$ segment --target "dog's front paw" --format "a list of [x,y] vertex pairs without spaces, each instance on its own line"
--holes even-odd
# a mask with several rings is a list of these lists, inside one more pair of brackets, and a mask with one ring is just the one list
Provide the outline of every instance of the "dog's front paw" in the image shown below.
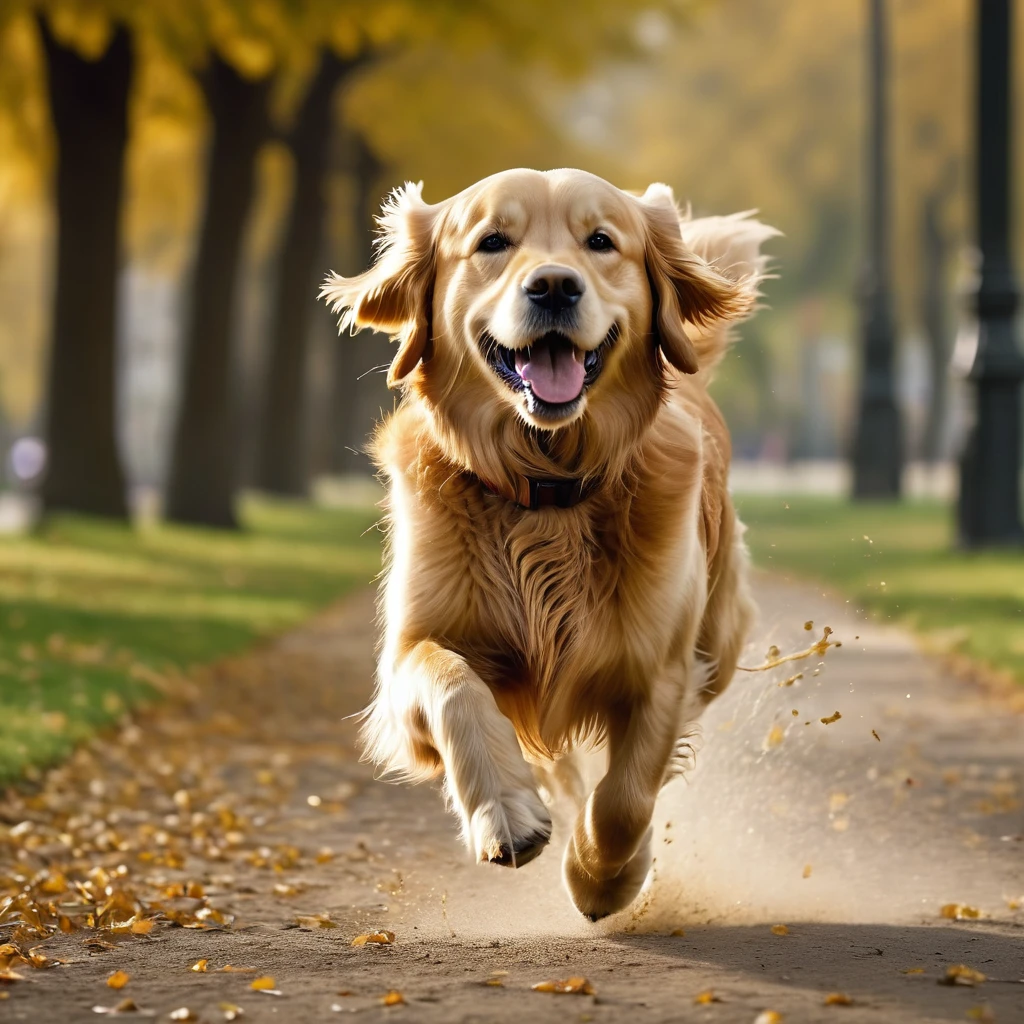
[[505,792],[500,800],[493,800],[479,806],[470,817],[468,825],[468,842],[477,860],[512,867],[521,867],[539,855],[550,840],[552,824],[546,807],[535,792],[527,790]]
[[616,874],[600,880],[586,870],[577,853],[574,839],[569,840],[563,860],[563,877],[573,903],[582,914],[593,922],[625,908],[636,898],[643,886],[652,862],[651,848],[652,830],[648,829],[646,835],[635,853]]

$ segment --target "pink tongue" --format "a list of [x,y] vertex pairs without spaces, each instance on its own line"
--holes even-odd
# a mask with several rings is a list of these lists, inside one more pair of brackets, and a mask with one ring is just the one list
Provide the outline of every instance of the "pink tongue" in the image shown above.
[[541,344],[534,345],[529,354],[529,362],[525,349],[516,352],[516,369],[523,380],[530,383],[533,393],[543,401],[554,404],[560,404],[575,400],[583,389],[585,370],[581,357],[577,360],[575,348],[566,344]]

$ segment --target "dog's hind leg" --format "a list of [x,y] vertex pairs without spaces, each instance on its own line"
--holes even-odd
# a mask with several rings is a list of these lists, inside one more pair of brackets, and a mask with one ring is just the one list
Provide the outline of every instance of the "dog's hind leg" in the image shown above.
[[428,745],[436,751],[445,769],[445,790],[452,806],[461,819],[464,838],[476,859],[508,866],[521,866],[539,854],[551,837],[551,818],[537,791],[532,770],[523,757],[512,723],[500,711],[490,690],[463,657],[429,640],[416,644],[397,664],[394,675],[376,698],[389,704],[388,712],[396,715],[411,745]]
[[678,735],[680,688],[667,680],[654,688],[648,698],[631,706],[622,713],[608,716],[608,769],[580,812],[563,860],[563,875],[573,902],[582,914],[595,921],[627,906],[640,892],[651,864],[651,822],[655,805]]

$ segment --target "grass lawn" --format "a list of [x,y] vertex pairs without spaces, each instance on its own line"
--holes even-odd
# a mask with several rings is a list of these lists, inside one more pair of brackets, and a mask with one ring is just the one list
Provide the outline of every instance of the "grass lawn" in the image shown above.
[[0,538],[0,782],[16,778],[28,767],[50,763],[66,756],[76,744],[121,715],[126,707],[158,696],[152,681],[166,671],[216,659],[299,622],[352,587],[370,581],[380,564],[379,535],[369,528],[376,518],[375,510],[331,510],[254,499],[244,505],[245,532],[236,534],[160,525],[131,530],[94,519],[57,518],[40,535]]
[[934,502],[909,502],[897,505],[859,504],[814,496],[741,496],[736,497],[740,514],[749,527],[747,538],[758,566],[820,581],[883,619],[898,623],[936,640],[944,649],[960,652],[979,662],[1011,673],[1024,683],[1024,551],[971,553],[953,550],[953,519],[948,507]]

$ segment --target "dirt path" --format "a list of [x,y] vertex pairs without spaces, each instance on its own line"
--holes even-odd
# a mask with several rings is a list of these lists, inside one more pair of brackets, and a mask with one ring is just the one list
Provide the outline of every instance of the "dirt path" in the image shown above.
[[[0,1020],[86,1022],[126,999],[160,1019],[221,1021],[241,1007],[246,1021],[316,1021],[350,1013],[399,1021],[692,1021],[751,1024],[767,1008],[789,1021],[905,1022],[1024,1019],[1024,911],[1011,905],[1024,899],[1024,718],[918,655],[906,638],[871,625],[806,587],[760,582],[763,623],[747,663],[757,663],[770,641],[788,652],[807,646],[806,618],[831,625],[845,645],[825,659],[739,677],[707,716],[697,770],[662,795],[654,882],[636,909],[593,927],[575,915],[559,885],[557,845],[520,873],[469,864],[436,791],[378,784],[354,754],[355,725],[342,719],[365,703],[372,671],[371,598],[364,593],[265,651],[212,670],[169,712],[139,716],[116,742],[97,745],[45,779],[39,792],[0,804],[0,893],[32,893],[0,912],[0,937],[26,952],[60,927],[35,953],[67,964],[33,969],[7,947],[8,970],[21,977],[0,985]],[[595,995],[535,994],[532,983],[575,976],[588,978]],[[963,963],[991,979],[975,986],[937,985],[949,966]],[[353,937],[382,928],[396,933],[394,945],[351,946]],[[939,907],[956,903],[979,909],[979,920],[944,920]],[[279,996],[250,988],[261,976],[271,976]],[[828,993],[845,993],[853,1006],[824,1005]],[[129,976],[121,991],[106,984],[117,970]],[[380,997],[398,991],[405,1003],[385,1008]],[[120,932],[90,930],[88,915]],[[709,989],[719,1001],[694,1004]],[[805,678],[779,685],[802,667]]]

